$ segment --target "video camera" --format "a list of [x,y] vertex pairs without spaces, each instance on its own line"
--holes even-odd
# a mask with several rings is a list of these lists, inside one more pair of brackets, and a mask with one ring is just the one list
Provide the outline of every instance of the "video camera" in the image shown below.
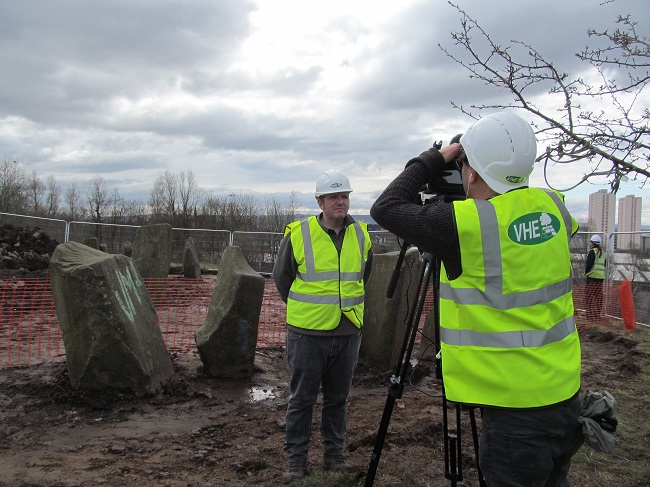
[[[466,197],[462,182],[461,174],[455,163],[453,164],[447,164],[448,168],[437,176],[423,187],[420,192],[423,204],[426,204],[429,200],[436,199],[442,199],[447,202],[464,199]],[[434,142],[433,147],[439,150],[442,146],[442,141]],[[460,138],[460,134],[451,139],[451,143],[456,143]]]

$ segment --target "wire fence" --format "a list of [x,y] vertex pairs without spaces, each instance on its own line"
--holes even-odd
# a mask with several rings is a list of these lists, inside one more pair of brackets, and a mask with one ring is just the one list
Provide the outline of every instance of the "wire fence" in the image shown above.
[[[65,353],[48,278],[10,278],[0,280],[0,367],[16,367],[63,360]],[[584,266],[590,233],[577,233],[572,240],[572,262],[574,274],[573,296],[578,326],[581,330],[596,324],[623,327],[622,316],[629,311],[621,308],[619,290],[624,279],[632,280],[635,294],[637,323],[647,325],[650,321],[650,267],[648,259],[643,260],[642,255],[613,252],[616,234],[602,240],[608,242],[608,258],[606,279],[595,301],[599,308],[594,312],[590,309],[589,290],[584,278]],[[166,279],[143,279],[157,312],[160,328],[167,346],[171,352],[186,352],[195,349],[194,333],[205,321],[215,282],[212,276],[198,280],[172,276]],[[192,237],[198,250],[204,255],[200,266],[218,265],[223,251],[230,245],[240,245],[250,265],[259,273],[272,272],[282,234],[270,232],[232,232],[221,230],[173,229],[173,239],[180,255],[186,239]],[[21,226],[35,226],[57,237],[61,235],[64,241],[72,240],[79,241],[99,235],[112,253],[121,253],[125,244],[134,241],[138,226],[85,224],[14,215],[0,214],[0,222]],[[258,332],[258,348],[284,346],[286,306],[280,299],[272,279],[267,279],[264,294]],[[370,231],[374,247],[385,251],[398,250],[396,238],[387,231]],[[433,291],[427,293],[423,317],[432,309]]]
[[[65,352],[49,280],[48,278],[34,278],[16,279],[0,279],[0,368],[17,367],[64,360]],[[157,313],[159,327],[168,350],[172,353],[185,353],[196,349],[194,334],[205,322],[216,279],[189,279],[171,277],[167,279],[143,279]],[[286,306],[281,300],[272,280],[266,279],[258,330],[257,348],[284,347]]]
[[[65,352],[50,285],[49,278],[0,279],[0,368],[18,367],[65,360]],[[172,353],[186,353],[196,350],[194,334],[205,322],[216,279],[187,279],[180,277],[171,277],[166,279],[143,279],[157,313],[159,327],[168,350]],[[286,305],[281,301],[273,280],[266,278],[258,329],[257,348],[276,348],[285,346],[286,326]],[[621,320],[611,320],[610,315],[620,316],[622,312],[618,296],[619,282],[610,284],[609,293],[603,293],[605,314],[594,319],[586,312],[586,290],[584,284],[575,284],[573,293],[578,329],[582,331],[594,325],[625,328]],[[423,328],[425,316],[433,309],[434,291],[428,290],[419,327]]]

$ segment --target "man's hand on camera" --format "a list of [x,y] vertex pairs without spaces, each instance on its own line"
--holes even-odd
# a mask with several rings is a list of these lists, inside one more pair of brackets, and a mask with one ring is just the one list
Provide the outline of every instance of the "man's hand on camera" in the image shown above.
[[461,155],[462,151],[462,145],[459,143],[454,143],[439,150],[440,154],[444,157],[445,163],[448,164],[453,161]]

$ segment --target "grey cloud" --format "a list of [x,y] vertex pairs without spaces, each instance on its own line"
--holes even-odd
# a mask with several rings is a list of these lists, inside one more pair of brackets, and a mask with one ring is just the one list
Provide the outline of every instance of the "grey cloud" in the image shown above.
[[306,93],[318,79],[323,70],[321,66],[311,66],[307,67],[287,67],[269,76],[262,77],[254,74],[237,71],[227,70],[216,72],[199,69],[190,75],[178,80],[183,89],[196,95],[205,95],[219,92],[225,95],[232,92],[255,92],[264,94],[268,96],[291,97],[296,97]]
[[[250,191],[282,180],[309,196],[320,170],[341,166],[354,182],[372,178],[383,183],[385,173],[398,171],[407,160],[429,147],[434,139],[446,141],[472,121],[451,107],[450,100],[464,105],[488,103],[511,95],[469,78],[469,73],[446,56],[437,45],[454,46],[449,32],[459,30],[459,14],[445,2],[421,2],[393,18],[378,32],[369,30],[362,20],[343,16],[333,19],[319,35],[354,42],[370,35],[384,38],[361,52],[353,49],[341,56],[340,63],[349,72],[359,73],[347,92],[335,94],[329,109],[311,116],[306,111],[253,113],[232,108],[229,98],[300,104],[304,95],[313,95],[327,68],[311,61],[292,66],[278,66],[273,74],[244,71],[236,63],[240,48],[252,31],[248,16],[255,7],[252,1],[226,0],[214,2],[97,0],[93,1],[0,0],[0,65],[6,67],[0,80],[0,147],[36,168],[56,167],[56,177],[102,174],[119,186],[148,193],[156,174],[190,168],[205,171],[201,183],[217,191],[238,187]],[[581,66],[574,53],[587,43],[586,29],[611,27],[616,14],[632,10],[645,19],[646,0],[604,3],[599,0],[532,2],[485,2],[481,0],[462,0],[463,7],[501,44],[516,39],[528,42],[561,69],[577,74]],[[378,195],[379,189],[370,193],[355,192],[354,207],[358,208]],[[186,95],[189,106],[165,104],[165,96]],[[211,179],[211,160],[221,179]],[[140,186],[132,176],[137,169],[143,175]],[[147,99],[163,100],[159,107],[147,105]]]
[[19,114],[36,121],[58,122],[79,119],[115,96],[132,97],[146,96],[152,88],[166,85],[198,66],[217,66],[233,56],[242,40],[248,35],[248,14],[253,8],[251,3],[234,0],[215,2],[158,2],[92,1],[40,2],[27,0],[23,2],[3,2],[3,23],[0,32],[0,65],[13,67],[4,71],[0,81],[0,114]]
[[[450,33],[460,31],[460,14],[449,5],[438,2],[423,2],[394,20],[390,26],[383,44],[367,56],[376,60],[377,68],[362,78],[351,95],[391,110],[440,106],[452,100],[458,104],[489,104],[493,98],[504,102],[504,93],[475,79],[470,79],[470,73],[444,54],[439,44],[461,59],[471,61],[463,47],[455,46]],[[529,44],[562,71],[570,72],[574,76],[579,76],[586,65],[574,55],[588,43],[587,28],[610,27],[618,14],[627,9],[639,13],[643,2],[635,0],[623,4],[616,2],[605,4],[591,0],[578,0],[574,2],[529,2],[524,5],[508,3],[491,4],[487,9],[485,2],[473,0],[462,3],[462,7],[490,36],[497,45],[505,46],[516,40]],[[525,60],[528,51],[526,47],[516,44],[511,46],[511,53]],[[546,92],[547,86],[537,85],[528,89],[529,96]],[[476,45],[480,52],[485,52],[486,45]]]

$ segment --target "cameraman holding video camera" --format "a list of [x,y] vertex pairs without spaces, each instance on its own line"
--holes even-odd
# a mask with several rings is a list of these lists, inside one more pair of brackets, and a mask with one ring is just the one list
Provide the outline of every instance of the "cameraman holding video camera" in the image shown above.
[[[573,314],[572,281],[569,241],[578,228],[558,192],[527,187],[536,155],[536,142],[533,130],[521,117],[508,112],[498,112],[478,120],[455,142],[439,150],[429,149],[408,162],[404,171],[385,189],[370,211],[376,223],[441,261],[440,294],[440,335],[443,385],[448,400],[482,407],[482,430],[478,462],[488,486],[569,486],[567,478],[572,456],[583,444],[578,419],[580,408],[580,345]],[[425,206],[415,203],[419,192],[451,167],[459,169],[466,198],[453,201],[435,199]]]

